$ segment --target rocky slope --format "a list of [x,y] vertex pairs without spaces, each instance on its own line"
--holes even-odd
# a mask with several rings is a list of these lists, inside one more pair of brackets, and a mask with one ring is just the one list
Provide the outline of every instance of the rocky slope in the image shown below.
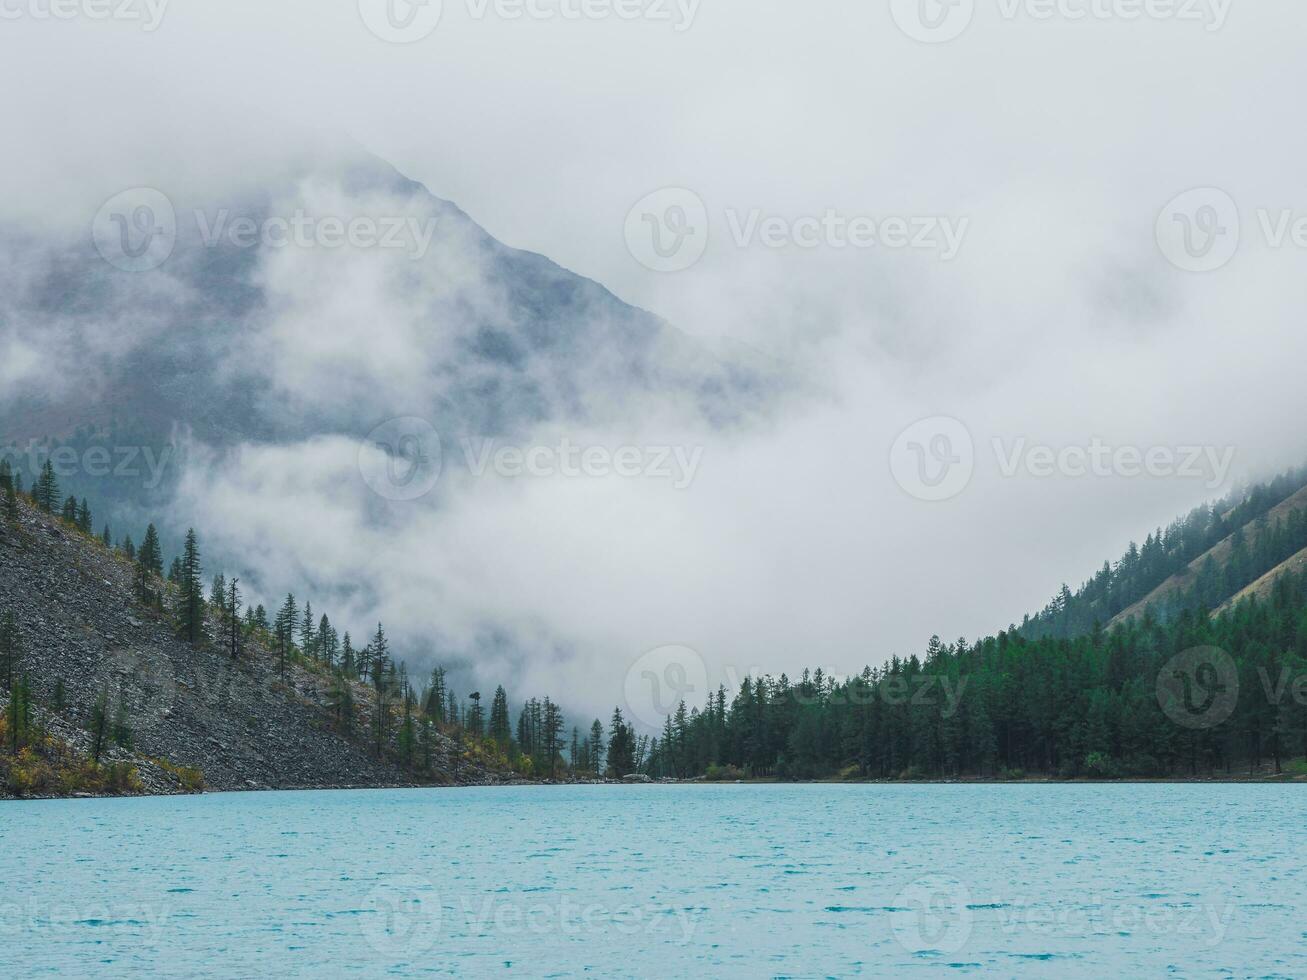
[[[215,647],[190,645],[177,639],[171,621],[134,601],[131,562],[68,526],[23,504],[16,528],[0,518],[0,615],[14,613],[25,651],[19,669],[29,677],[40,720],[55,742],[84,757],[90,750],[89,726],[96,702],[106,690],[113,710],[122,702],[132,732],[132,752],[112,747],[105,759],[133,763],[147,792],[180,792],[187,787],[175,768],[199,769],[208,790],[408,785],[414,778],[335,731],[327,707],[330,679],[294,665],[282,681],[273,655],[252,642],[238,662]],[[502,775],[466,760],[460,743],[436,734],[432,783],[479,784],[501,782]],[[356,684],[357,731],[366,732],[371,692]],[[52,710],[61,684],[63,711]],[[0,689],[0,706],[8,701]]]

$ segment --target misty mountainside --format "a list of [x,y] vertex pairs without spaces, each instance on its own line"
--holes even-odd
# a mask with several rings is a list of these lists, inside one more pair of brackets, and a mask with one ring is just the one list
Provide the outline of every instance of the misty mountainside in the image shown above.
[[210,642],[191,643],[179,638],[175,621],[164,611],[175,605],[175,588],[156,582],[166,600],[153,605],[140,601],[139,565],[68,524],[20,499],[17,518],[0,517],[0,689],[0,796],[227,790],[496,783],[514,777],[474,753],[454,735],[428,727],[422,732],[421,757],[404,766],[395,739],[403,732],[397,706],[384,704],[384,736],[375,739],[376,695],[370,685],[334,675],[297,656],[282,668],[265,633],[249,630],[235,659],[225,649],[217,611],[208,610]]
[[1268,482],[1244,488],[1148,534],[1142,546],[1133,543],[1117,562],[1105,562],[1100,571],[1074,592],[1066,585],[1038,615],[1025,617],[1019,632],[1029,638],[1053,637],[1064,638],[1087,634],[1097,626],[1113,627],[1147,615],[1166,623],[1188,610],[1206,609],[1213,614],[1232,609],[1242,598],[1268,599],[1278,580],[1307,566],[1307,471],[1306,467],[1286,473]]
[[[398,416],[427,419],[449,446],[462,437],[509,437],[548,422],[586,424],[646,402],[724,426],[749,412],[775,380],[772,370],[741,347],[721,357],[644,310],[627,305],[601,286],[542,257],[498,242],[461,211],[375,157],[356,153],[343,160],[293,166],[269,184],[202,201],[156,188],[114,199],[72,242],[28,229],[0,230],[0,350],[9,352],[0,393],[0,445],[25,446],[32,438],[82,451],[91,446],[138,451],[130,480],[83,472],[62,475],[69,488],[110,505],[165,500],[187,447],[291,442],[332,434],[361,441],[377,426]],[[138,271],[126,249],[145,247],[147,233],[160,253]],[[340,243],[339,225],[371,234],[358,246]],[[168,463],[157,467],[138,454],[142,448]]]

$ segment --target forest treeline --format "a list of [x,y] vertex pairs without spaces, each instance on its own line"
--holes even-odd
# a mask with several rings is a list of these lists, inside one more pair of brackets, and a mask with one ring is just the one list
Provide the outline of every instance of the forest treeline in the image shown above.
[[[1184,611],[1169,624],[1148,615],[1108,632],[1097,629],[1082,637],[1029,639],[1012,630],[974,643],[932,640],[923,657],[911,656],[839,681],[816,670],[793,681],[786,677],[746,679],[732,699],[719,690],[702,709],[677,708],[652,750],[648,771],[655,776],[912,779],[917,778],[1017,778],[1034,774],[1066,778],[1165,777],[1256,772],[1269,765],[1277,772],[1307,754],[1307,575],[1290,574],[1279,580],[1268,602],[1246,602],[1214,619],[1202,608]],[[1171,704],[1158,688],[1176,657],[1201,648],[1215,648],[1229,657],[1172,667],[1181,690],[1180,704]],[[1228,691],[1236,700],[1227,717],[1220,703]]]
[[[453,736],[477,759],[534,778],[620,777],[633,773],[676,778],[868,779],[1195,776],[1303,767],[1307,749],[1307,573],[1282,575],[1267,600],[1248,600],[1214,617],[1208,609],[1307,544],[1307,523],[1301,510],[1272,521],[1267,512],[1303,485],[1299,472],[1212,508],[1203,508],[1137,547],[1074,595],[1066,594],[1033,620],[979,641],[932,639],[924,652],[840,679],[814,669],[796,677],[747,677],[733,693],[719,688],[702,705],[679,705],[656,736],[639,735],[616,708],[608,721],[570,726],[557,702],[533,697],[512,709],[504,686],[458,694],[441,666],[415,680],[379,625],[362,644],[291,593],[273,611],[243,602],[238,580],[218,573],[205,583],[198,536],[193,530],[165,572],[156,529],[148,526],[139,546],[104,529],[96,539],[134,563],[137,599],[174,622],[179,636],[192,643],[217,644],[232,657],[271,656],[283,676],[293,666],[331,678],[330,721],[343,734],[420,776],[433,772],[436,733]],[[1229,561],[1200,571],[1164,616],[1152,611],[1108,631],[1102,625],[1110,610],[1126,608],[1212,545],[1234,535]],[[92,538],[91,509],[85,500],[61,499],[53,472],[44,470],[30,493],[31,503]],[[0,683],[21,685],[20,629],[9,619],[0,634]],[[4,514],[14,520],[22,479],[0,465]],[[1188,650],[1221,650],[1211,663],[1174,665]],[[1183,711],[1164,694],[1171,679],[1181,686]],[[1083,630],[1077,626],[1090,610],[1096,614]],[[117,719],[121,731],[130,733],[130,719]]]

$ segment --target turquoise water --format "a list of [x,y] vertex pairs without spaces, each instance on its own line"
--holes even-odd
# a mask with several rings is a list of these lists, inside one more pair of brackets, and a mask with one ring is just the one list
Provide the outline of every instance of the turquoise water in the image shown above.
[[740,786],[730,785],[237,794],[182,798],[0,803],[0,975],[207,976],[438,974],[469,976],[777,976],[993,973],[999,974],[1307,976],[1306,788],[1292,786]]

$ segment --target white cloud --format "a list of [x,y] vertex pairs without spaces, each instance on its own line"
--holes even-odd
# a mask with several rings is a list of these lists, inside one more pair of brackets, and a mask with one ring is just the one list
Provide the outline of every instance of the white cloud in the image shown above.
[[[1011,23],[986,15],[949,45],[920,45],[897,32],[885,5],[726,0],[705,6],[685,33],[641,23],[511,23],[469,20],[456,4],[428,42],[395,48],[367,34],[352,5],[231,3],[172,6],[154,34],[89,23],[8,25],[0,43],[0,79],[25,95],[0,107],[11,149],[0,168],[0,197],[9,220],[77,231],[111,193],[136,185],[165,186],[181,208],[231,199],[337,157],[341,129],[460,206],[508,244],[538,250],[669,319],[699,341],[738,340],[776,359],[802,386],[767,413],[726,430],[706,424],[691,405],[632,401],[609,381],[623,352],[597,347],[577,361],[528,363],[522,376],[565,405],[559,374],[583,372],[588,422],[555,420],[574,441],[703,445],[703,470],[687,492],[639,481],[465,481],[453,470],[429,504],[384,510],[360,482],[349,439],[243,449],[238,463],[194,470],[181,501],[218,547],[255,555],[259,582],[279,591],[311,583],[334,616],[384,619],[414,643],[434,632],[449,649],[478,648],[486,683],[505,680],[516,694],[556,692],[597,713],[619,697],[623,665],[661,643],[689,643],[720,664],[794,668],[806,661],[846,670],[920,647],[930,633],[974,635],[1000,627],[1209,493],[1199,481],[1000,478],[986,447],[994,436],[1067,447],[1097,436],[1117,444],[1235,446],[1237,475],[1262,475],[1303,461],[1303,253],[1249,240],[1226,269],[1195,277],[1170,268],[1151,239],[1157,213],[1186,187],[1219,185],[1246,209],[1300,207],[1304,129],[1289,123],[1304,66],[1296,49],[1307,10],[1288,0],[1238,10],[1218,32],[1172,22]],[[474,249],[460,238],[437,240],[439,277],[406,283],[391,256],[283,250],[259,267],[271,314],[239,353],[273,380],[276,403],[295,413],[342,403],[377,417],[423,410],[441,396],[469,321],[451,313],[461,302],[500,307]],[[729,242],[726,208],[780,215],[937,214],[970,218],[969,235],[954,262],[911,251],[735,249]],[[943,413],[965,421],[982,450],[971,487],[955,501],[926,506],[895,486],[885,459],[898,432],[917,419]],[[621,235],[631,203],[664,186],[692,187],[708,205],[713,232],[704,261],[680,275],[654,275],[628,255]],[[8,386],[76,350],[74,334],[11,324],[0,347],[0,379]],[[352,208],[337,186],[303,184],[298,193],[316,208]],[[484,641],[495,626],[512,634],[507,646]],[[552,441],[553,430],[514,434],[521,441]]]

